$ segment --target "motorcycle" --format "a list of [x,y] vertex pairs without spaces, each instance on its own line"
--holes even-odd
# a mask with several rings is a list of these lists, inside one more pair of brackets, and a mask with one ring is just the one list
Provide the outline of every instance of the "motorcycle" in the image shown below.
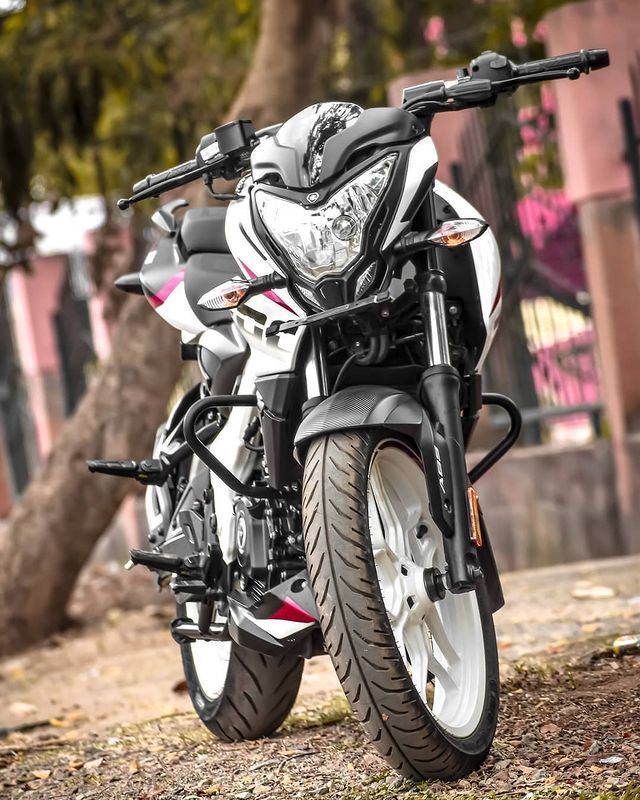
[[[186,202],[177,198],[157,209],[152,220],[164,233],[139,270],[116,281],[121,290],[143,294],[158,314],[181,331],[183,359],[197,361],[203,379],[182,397],[158,431],[153,456],[140,462],[90,461],[91,471],[134,478],[145,485],[150,550],[131,550],[131,565],[145,565],[175,594],[177,613],[170,630],[180,649],[191,700],[204,725],[226,742],[269,736],[279,727],[295,702],[305,659],[328,652],[349,702],[376,749],[400,774],[413,779],[462,777],[482,764],[494,740],[499,704],[498,658],[492,615],[505,601],[474,484],[517,441],[520,413],[508,397],[482,392],[480,372],[495,334],[501,309],[500,261],[495,238],[474,207],[436,177],[438,158],[429,130],[434,115],[489,105],[522,85],[544,80],[573,79],[609,64],[607,50],[583,51],[517,65],[496,52],[484,52],[449,81],[432,81],[405,89],[402,107],[367,109],[348,102],[318,103],[280,124],[257,131],[248,119],[231,122],[202,137],[193,160],[138,182],[120,209],[202,178],[212,195],[229,205],[185,210]],[[499,404],[512,421],[504,439],[469,471],[464,460],[482,405]],[[216,192],[215,179],[240,179],[233,193]]]

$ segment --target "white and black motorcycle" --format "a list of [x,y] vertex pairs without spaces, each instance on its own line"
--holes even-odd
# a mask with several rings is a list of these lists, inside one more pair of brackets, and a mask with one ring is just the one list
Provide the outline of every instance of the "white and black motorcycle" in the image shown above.
[[[411,778],[455,778],[474,770],[485,759],[494,737],[499,703],[498,661],[492,615],[504,600],[474,484],[516,441],[520,425],[519,412],[505,396],[482,394],[479,373],[494,336],[500,312],[500,263],[495,239],[472,205],[436,179],[437,155],[429,130],[434,114],[493,104],[498,95],[534,81],[576,77],[609,64],[607,50],[585,50],[517,66],[498,53],[484,52],[452,81],[434,81],[405,90],[402,108],[363,109],[347,102],[321,103],[305,109],[281,125],[257,132],[248,120],[232,122],[203,137],[194,160],[139,182],[122,208],[202,177],[212,193],[230,205],[181,211],[186,202],[173,199],[152,217],[165,233],[138,273],[119,279],[118,287],[145,295],[157,313],[182,332],[182,357],[198,361],[203,380],[182,398],[158,433],[153,458],[137,462],[88,462],[91,471],[132,477],[148,485],[146,503],[152,549],[131,551],[131,561],[154,570],[176,595],[178,613],[171,630],[180,647],[192,702],[202,721],[226,741],[268,736],[282,723],[295,701],[305,658],[328,652],[351,705],[378,751],[397,771]],[[499,404],[511,415],[511,428],[505,439],[469,472],[464,457],[482,405]],[[215,194],[214,179],[240,178],[233,195]]]

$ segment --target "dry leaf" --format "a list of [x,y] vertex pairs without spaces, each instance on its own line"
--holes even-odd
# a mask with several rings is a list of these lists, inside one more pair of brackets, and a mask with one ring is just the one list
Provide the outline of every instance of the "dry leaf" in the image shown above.
[[37,708],[33,705],[29,703],[17,701],[10,704],[8,710],[11,715],[18,717],[26,717],[37,712]]
[[542,734],[551,734],[556,733],[562,729],[558,726],[553,723],[547,723],[540,729]]
[[586,623],[581,625],[582,632],[589,634],[597,632],[601,627],[599,623]]
[[593,600],[608,599],[615,596],[615,590],[611,587],[600,585],[576,585],[571,593],[573,598],[581,600]]
[[94,759],[88,761],[83,764],[84,769],[88,771],[93,771],[100,767],[104,759],[102,757]]
[[606,757],[599,760],[599,763],[608,765],[617,764],[624,760],[622,756],[612,755],[613,756]]
[[37,779],[43,780],[48,779],[51,774],[51,770],[43,769],[37,769],[39,770],[34,770],[30,773]]

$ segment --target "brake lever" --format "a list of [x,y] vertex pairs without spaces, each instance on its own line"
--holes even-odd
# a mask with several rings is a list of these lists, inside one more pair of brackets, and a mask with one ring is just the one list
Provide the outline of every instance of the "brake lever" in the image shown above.
[[559,70],[512,77],[500,80],[478,79],[472,78],[442,89],[439,95],[446,94],[447,100],[424,97],[416,98],[410,103],[403,105],[404,109],[416,115],[422,112],[431,113],[463,110],[467,108],[482,105],[491,105],[496,99],[497,94],[522,85],[543,81],[564,79],[575,80],[582,74],[578,68],[572,67],[566,70]]
[[492,86],[499,91],[513,87],[516,87],[521,85],[543,81],[563,79],[575,80],[579,78],[582,73],[577,67],[572,67],[566,70],[562,70],[536,73],[528,75],[516,76],[511,78],[498,81],[492,81]]
[[[224,156],[220,156],[213,159],[209,162],[200,164],[189,171],[149,185],[134,193],[128,198],[122,198],[117,201],[117,207],[122,211],[126,210],[132,205],[147,199],[159,197],[162,194],[191,182],[199,178],[208,174],[215,174],[214,170],[225,164],[227,160]],[[224,175],[224,172],[216,174]]]

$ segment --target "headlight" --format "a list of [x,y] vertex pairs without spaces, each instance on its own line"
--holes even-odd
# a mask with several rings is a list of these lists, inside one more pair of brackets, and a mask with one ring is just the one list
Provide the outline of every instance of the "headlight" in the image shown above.
[[364,226],[377,204],[388,182],[397,155],[392,153],[362,173],[331,196],[325,204],[312,208],[305,208],[297,203],[279,197],[262,190],[256,192],[256,203],[258,211],[266,227],[285,251],[297,269],[307,278],[315,281],[327,275],[341,273],[351,265],[361,253]]

